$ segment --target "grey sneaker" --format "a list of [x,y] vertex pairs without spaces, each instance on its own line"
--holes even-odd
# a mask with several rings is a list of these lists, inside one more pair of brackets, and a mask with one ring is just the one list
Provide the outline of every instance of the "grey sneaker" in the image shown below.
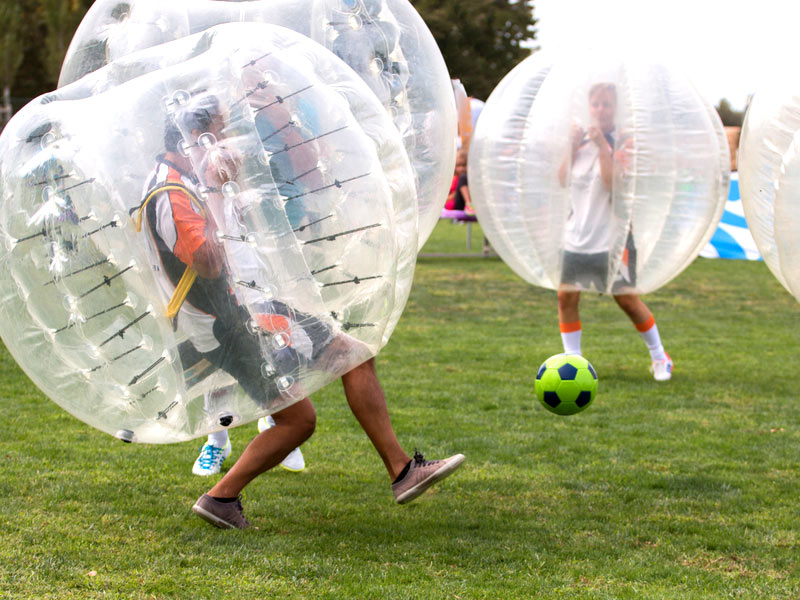
[[404,477],[391,485],[397,503],[403,504],[411,501],[423,493],[432,485],[448,476],[460,466],[465,458],[463,454],[457,454],[444,460],[426,461],[421,453],[415,451],[414,458],[410,463],[409,468]]
[[203,494],[196,502],[192,508],[193,512],[211,524],[221,528],[231,528],[245,529],[252,526],[243,515],[243,509],[241,503],[241,497],[234,502],[220,502],[207,494]]

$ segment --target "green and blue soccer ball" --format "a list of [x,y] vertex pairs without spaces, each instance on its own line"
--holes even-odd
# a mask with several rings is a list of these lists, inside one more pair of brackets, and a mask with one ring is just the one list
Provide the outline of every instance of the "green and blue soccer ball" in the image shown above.
[[549,358],[542,364],[537,373],[535,383],[535,391],[539,400],[546,409],[558,415],[571,415],[582,411],[588,407],[594,399],[596,394],[598,381],[596,372],[588,360],[578,355],[557,354]]

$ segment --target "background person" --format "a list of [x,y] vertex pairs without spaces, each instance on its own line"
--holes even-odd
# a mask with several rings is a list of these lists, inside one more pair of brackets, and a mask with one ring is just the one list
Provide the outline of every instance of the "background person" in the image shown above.
[[464,211],[469,214],[474,214],[469,193],[467,174],[467,165],[468,151],[463,148],[458,151],[454,174],[447,200],[445,204],[445,209],[450,210],[457,210]]
[[[591,87],[588,96],[591,125],[585,130],[574,124],[571,134],[571,155],[561,164],[558,174],[560,184],[571,189],[571,210],[566,223],[561,281],[558,293],[558,314],[564,353],[581,354],[582,326],[579,313],[580,292],[574,288],[606,290],[608,275],[608,256],[613,218],[611,193],[613,182],[615,116],[617,108],[617,93],[613,83],[597,83]],[[657,382],[671,379],[673,362],[664,349],[654,316],[637,294],[620,293],[612,295],[618,305],[629,317],[647,345],[651,358],[651,370]],[[636,254],[632,235],[629,231],[620,271],[616,273],[612,291],[635,287]]]

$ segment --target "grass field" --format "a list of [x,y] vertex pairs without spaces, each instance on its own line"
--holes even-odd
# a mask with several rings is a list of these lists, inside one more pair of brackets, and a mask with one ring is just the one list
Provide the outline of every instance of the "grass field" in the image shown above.
[[[189,507],[210,483],[189,474],[199,441],[169,446],[126,445],[79,422],[41,395],[2,350],[0,445],[0,598],[177,598],[218,600],[252,598],[504,598],[800,598],[800,432],[798,349],[800,307],[761,263],[698,260],[674,282],[647,298],[676,367],[673,381],[659,385],[650,378],[648,352],[636,332],[609,298],[586,295],[582,304],[584,351],[600,375],[599,396],[586,412],[566,419],[546,412],[533,397],[533,379],[540,362],[561,350],[553,292],[527,286],[497,258],[422,258],[405,315],[377,362],[399,439],[410,452],[417,446],[431,458],[463,451],[468,461],[460,471],[409,506],[394,505],[384,468],[347,408],[340,386],[332,385],[313,396],[319,414],[317,433],[303,448],[309,467],[300,475],[278,470],[263,475],[246,489],[245,510],[257,528],[242,532],[216,530],[194,516]],[[425,251],[464,252],[465,228],[442,222]],[[235,459],[256,430],[252,423],[232,432]],[[480,232],[475,228],[473,246],[479,252]]]

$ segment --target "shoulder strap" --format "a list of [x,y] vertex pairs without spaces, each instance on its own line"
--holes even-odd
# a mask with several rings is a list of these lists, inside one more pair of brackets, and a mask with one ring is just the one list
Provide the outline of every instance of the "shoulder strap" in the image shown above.
[[155,187],[149,191],[139,206],[131,211],[131,214],[136,211],[135,224],[137,232],[141,231],[143,217],[144,211],[147,205],[154,197],[163,192],[176,191],[184,192],[200,213],[204,218],[206,214],[205,209],[201,201],[197,197],[186,185],[175,182],[171,182]]

